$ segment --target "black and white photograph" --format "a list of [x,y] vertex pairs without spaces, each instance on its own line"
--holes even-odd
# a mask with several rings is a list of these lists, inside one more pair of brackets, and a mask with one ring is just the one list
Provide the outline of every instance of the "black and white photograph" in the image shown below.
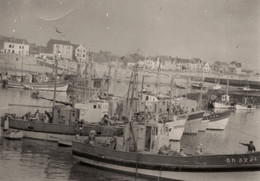
[[0,181],[169,181],[260,181],[260,0],[0,0],[0,163]]

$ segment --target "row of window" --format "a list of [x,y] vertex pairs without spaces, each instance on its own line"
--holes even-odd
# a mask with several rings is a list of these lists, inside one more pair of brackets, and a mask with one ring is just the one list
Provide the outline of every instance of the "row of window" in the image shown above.
[[66,46],[67,49],[71,49],[71,46],[69,45],[62,45],[56,44],[56,48],[63,48],[63,50]]
[[9,50],[5,49],[4,52],[11,53],[16,53],[21,55],[28,54],[28,51],[25,52],[24,50],[20,50],[16,52],[14,51],[16,50],[12,50],[8,49]]
[[[82,51],[82,49],[77,49],[77,52]],[[83,51],[84,54],[86,52],[84,48]]]
[[81,57],[85,58],[87,56],[84,54],[80,55],[78,52],[76,55],[76,57]]
[[[14,44],[9,44],[9,48],[14,48]],[[24,46],[19,46],[19,49],[24,49]]]

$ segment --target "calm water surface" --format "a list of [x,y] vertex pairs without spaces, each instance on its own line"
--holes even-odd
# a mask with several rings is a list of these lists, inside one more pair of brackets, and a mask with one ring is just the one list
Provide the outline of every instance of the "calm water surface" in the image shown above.
[[[143,181],[147,181],[148,179],[139,178],[119,173],[99,169],[80,164],[72,157],[71,148],[58,147],[57,143],[30,139],[25,139],[18,141],[12,141],[1,138],[0,141],[0,180],[6,181],[19,180],[25,181],[52,180],[64,181],[66,180],[81,181],[85,180],[92,181],[107,181],[111,180],[118,181],[130,181],[134,180]],[[201,132],[197,135],[184,135],[180,143],[172,143],[177,147],[183,147],[186,153],[191,153],[196,145],[202,142],[205,153],[242,153],[247,151],[247,147],[242,146],[237,142],[247,142],[253,140],[258,151],[260,148],[260,109],[250,112],[241,111],[232,113],[231,117],[225,131],[211,131]],[[31,91],[27,90],[11,89],[0,89],[0,113],[9,112],[15,112],[19,115],[23,115],[28,111],[34,112],[37,108],[15,107],[7,108],[9,103],[37,105],[52,106],[51,102],[43,100],[35,100],[30,98]],[[250,174],[245,174],[243,178],[237,178],[234,173],[234,180],[260,180],[260,172],[253,172]],[[65,101],[69,99],[69,96],[65,93],[57,93],[57,99]],[[41,92],[41,95],[51,98],[53,96],[53,92]],[[224,175],[222,180],[225,180]]]

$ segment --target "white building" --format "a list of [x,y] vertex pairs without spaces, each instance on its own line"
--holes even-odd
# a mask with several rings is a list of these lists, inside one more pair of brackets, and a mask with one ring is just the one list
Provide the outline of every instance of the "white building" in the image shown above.
[[6,53],[10,53],[22,55],[29,55],[29,44],[26,39],[22,39],[11,37],[5,37],[1,36],[0,39],[0,49],[2,49],[2,52]]
[[87,59],[87,51],[84,45],[81,44],[76,47],[78,48],[75,48],[75,54],[74,54],[77,60],[85,62]]
[[206,65],[203,66],[203,72],[206,72],[207,73],[211,71],[211,68],[208,62],[204,64]]
[[57,56],[59,53],[61,57],[67,59],[73,59],[73,46],[69,41],[65,41],[61,40],[50,39],[47,43],[47,50],[48,52],[53,54],[55,56]]

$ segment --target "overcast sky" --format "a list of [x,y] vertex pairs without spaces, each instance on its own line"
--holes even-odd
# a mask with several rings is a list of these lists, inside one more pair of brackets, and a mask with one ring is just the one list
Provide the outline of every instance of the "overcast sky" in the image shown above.
[[[145,55],[167,55],[185,58],[199,57],[206,61],[212,62],[217,60],[229,62],[234,61],[242,62],[243,67],[255,69],[260,66],[260,0],[90,0],[9,0],[0,0],[0,34],[7,36],[11,36],[24,38],[39,45],[45,45],[50,38],[69,40],[73,43],[78,44],[85,44],[87,48],[91,51],[107,50],[119,55],[123,55],[127,53],[136,53],[139,48],[139,53]],[[64,33],[60,34],[55,32],[55,26]]]

